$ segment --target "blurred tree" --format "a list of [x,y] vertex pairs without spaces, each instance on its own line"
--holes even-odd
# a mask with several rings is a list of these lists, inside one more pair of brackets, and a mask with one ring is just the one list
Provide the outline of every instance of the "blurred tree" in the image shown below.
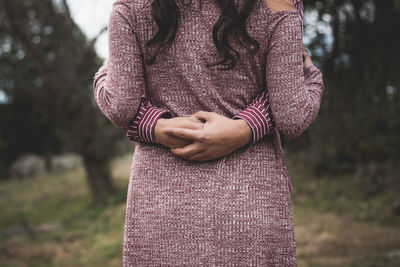
[[[75,151],[83,157],[89,185],[97,202],[105,200],[107,196],[115,192],[110,175],[110,161],[116,152],[116,143],[122,136],[120,132],[110,124],[97,108],[92,97],[92,80],[94,74],[102,63],[94,48],[95,40],[88,40],[72,19],[66,1],[40,0],[42,1],[24,0],[14,1],[0,0],[0,60],[1,64],[0,75],[0,88],[7,96],[7,102],[0,104],[1,118],[0,150],[3,157],[10,161],[22,152],[35,152],[48,155],[62,151]],[[3,139],[7,142],[7,146],[1,146]]]
[[[315,60],[321,68],[324,74],[326,88],[319,117],[305,139],[310,140],[311,154],[315,160],[317,169],[322,173],[330,172],[336,173],[353,171],[360,166],[375,162],[393,161],[396,166],[400,156],[400,116],[398,116],[400,109],[400,45],[400,0],[394,0],[334,0],[321,1],[311,0],[304,0],[306,7],[306,12],[317,15],[318,25],[306,24],[306,30],[311,27],[314,37],[310,45]],[[319,25],[326,25],[331,29],[331,34],[325,35],[326,29]]]

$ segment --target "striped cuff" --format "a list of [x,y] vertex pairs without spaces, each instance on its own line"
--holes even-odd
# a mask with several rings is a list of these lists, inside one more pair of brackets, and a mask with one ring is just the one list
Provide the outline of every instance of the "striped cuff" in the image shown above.
[[170,118],[172,117],[171,112],[168,110],[155,107],[150,101],[150,100],[146,98],[141,98],[143,99],[140,105],[139,112],[135,118],[131,122],[127,131],[127,138],[131,141],[141,142],[154,143],[154,131],[157,120],[161,117]]
[[272,129],[273,125],[270,106],[267,92],[263,91],[260,95],[256,97],[250,105],[244,110],[234,116],[233,119],[242,119],[246,121],[252,129],[253,134],[251,143],[255,143],[263,137],[268,134],[269,134]]

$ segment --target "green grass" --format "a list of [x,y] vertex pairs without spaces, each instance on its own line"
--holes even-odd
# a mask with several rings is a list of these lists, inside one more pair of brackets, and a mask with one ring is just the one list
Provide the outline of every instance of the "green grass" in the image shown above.
[[[86,183],[84,170],[81,168],[64,174],[48,175],[20,181],[13,180],[0,183],[0,266],[121,266],[122,259],[123,226],[125,215],[125,207],[126,193],[131,162],[131,154],[116,160],[113,164],[113,178],[120,192],[103,207],[93,207]],[[400,218],[390,212],[389,204],[393,196],[389,190],[376,193],[372,197],[366,198],[361,194],[360,182],[348,176],[332,177],[315,177],[305,168],[288,160],[288,166],[294,187],[292,194],[294,209],[298,266],[400,266]],[[11,235],[6,234],[14,227],[25,228],[51,224],[60,227],[52,231],[36,233],[25,232]]]
[[[126,156],[115,161],[113,165],[113,176],[119,192],[106,207],[93,207],[85,179],[85,174],[82,168],[63,174],[50,176],[50,175],[19,181],[10,181],[0,184],[0,208],[1,212],[0,231],[0,266],[121,266],[123,231],[123,225],[125,214],[125,203],[131,156]],[[46,223],[52,223],[63,227],[58,230],[40,233],[27,233],[11,235],[6,235],[7,231],[16,226],[22,227],[42,225]]]
[[382,190],[366,197],[363,188],[363,181],[355,179],[350,175],[315,177],[308,167],[288,160],[288,167],[294,187],[292,194],[298,262],[298,266],[358,266],[362,267],[375,266],[400,266],[400,216],[394,214],[391,207],[394,192],[390,190]]

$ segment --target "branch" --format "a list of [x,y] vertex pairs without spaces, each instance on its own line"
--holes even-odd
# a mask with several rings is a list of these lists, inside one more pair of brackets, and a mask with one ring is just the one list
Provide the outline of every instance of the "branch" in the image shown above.
[[4,8],[6,16],[9,22],[9,26],[6,27],[6,30],[11,37],[15,40],[19,40],[26,51],[30,55],[36,66],[38,70],[40,76],[43,80],[47,94],[46,97],[52,100],[47,103],[49,109],[52,110],[54,117],[60,116],[59,100],[56,83],[52,77],[52,73],[51,69],[48,65],[44,52],[35,44],[33,42],[28,33],[24,29],[24,28],[17,20],[12,3],[16,3],[7,0],[3,0]]
[[44,78],[48,77],[48,68],[45,57],[42,51],[34,44],[29,36],[24,30],[22,26],[18,24],[11,2],[6,0],[7,1],[3,1],[6,16],[7,16],[10,24],[10,28],[7,27],[6,30],[8,33],[16,39],[20,40],[22,44],[35,61],[37,64],[38,69]]
[[67,15],[71,21],[73,21],[70,10],[68,5],[67,0],[62,0],[62,3],[66,13],[67,13]]
[[97,42],[98,38],[101,37],[102,34],[108,30],[108,27],[106,26],[104,26],[95,37],[91,40],[90,39],[90,44],[93,45]]

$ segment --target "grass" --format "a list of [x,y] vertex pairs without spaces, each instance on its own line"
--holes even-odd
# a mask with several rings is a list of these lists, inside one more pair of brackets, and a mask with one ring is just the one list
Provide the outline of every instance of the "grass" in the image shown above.
[[[1,211],[0,232],[0,266],[121,266],[123,231],[123,223],[125,215],[125,202],[131,156],[126,156],[115,161],[113,165],[113,176],[120,193],[111,200],[108,206],[94,208],[91,204],[91,198],[84,178],[85,174],[82,168],[64,174],[54,175],[49,175],[21,181],[8,181],[0,185],[0,207]],[[46,232],[26,232],[19,234],[6,234],[15,227],[26,229],[42,226],[47,224],[57,225],[59,229]]]
[[[122,259],[123,226],[125,215],[125,202],[131,159],[131,154],[116,160],[113,164],[113,178],[120,192],[106,206],[94,208],[91,204],[91,197],[85,181],[85,174],[82,168],[64,174],[48,175],[20,181],[12,180],[0,183],[0,266],[121,266]],[[300,164],[288,160],[288,167],[294,187],[292,195],[296,233],[296,243],[299,266],[400,266],[400,216],[393,215],[390,211],[389,204],[393,196],[389,190],[379,192],[366,199],[360,192],[360,182],[348,176],[332,177],[316,177]]]
[[293,161],[288,161],[288,167],[294,187],[292,194],[298,262],[298,266],[359,266],[365,267],[372,266],[400,266],[400,217],[392,212],[391,204],[395,193],[390,190],[384,190],[378,191],[371,195],[366,196],[363,189],[363,181],[355,179],[350,175],[315,177],[308,167]]

